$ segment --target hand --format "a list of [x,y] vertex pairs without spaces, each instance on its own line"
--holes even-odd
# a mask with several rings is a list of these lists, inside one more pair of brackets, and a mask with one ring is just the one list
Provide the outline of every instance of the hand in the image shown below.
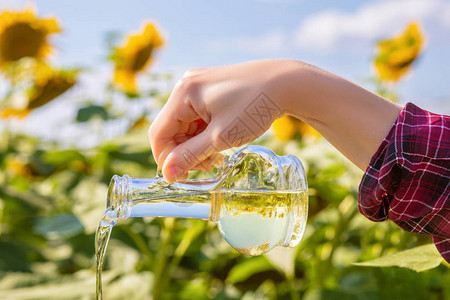
[[155,159],[167,180],[172,181],[185,176],[190,169],[207,165],[215,158],[215,154],[222,150],[250,142],[265,132],[274,120],[284,114],[292,115],[304,121],[316,129],[332,144],[350,160],[364,171],[370,160],[400,112],[402,108],[340,77],[305,63],[293,60],[265,60],[220,67],[189,70],[175,87],[167,103],[150,127],[149,136]]
[[172,181],[185,176],[189,170],[198,167],[204,162],[209,163],[219,151],[248,143],[263,134],[270,126],[275,119],[283,115],[283,109],[278,101],[280,97],[279,92],[282,85],[276,82],[285,71],[293,65],[292,61],[284,60],[272,60],[251,62],[228,66],[189,70],[175,86],[168,101],[150,127],[149,136],[153,154],[166,179]]

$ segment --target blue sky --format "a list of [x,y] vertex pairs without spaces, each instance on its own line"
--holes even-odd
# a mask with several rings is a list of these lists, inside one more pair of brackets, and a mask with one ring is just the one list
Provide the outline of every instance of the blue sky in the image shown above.
[[0,0],[0,8],[11,7],[20,7],[27,3],[34,3],[41,16],[58,16],[65,33],[53,41],[58,49],[56,60],[60,66],[86,66],[94,69],[107,66],[106,58],[105,34],[110,31],[127,32],[138,30],[144,20],[154,20],[159,24],[167,40],[164,50],[160,52],[153,68],[158,71],[175,71],[182,75],[181,70],[193,67],[222,65],[263,58],[292,58],[306,61],[362,84],[371,74],[370,62],[374,54],[376,41],[401,31],[408,22],[417,20],[423,25],[427,38],[427,48],[410,76],[402,81],[398,87],[403,103],[407,101],[415,102],[425,108],[450,114],[450,18],[450,0],[398,0],[394,1],[378,0],[362,1],[350,0],[342,1],[328,0],[324,1],[304,0],[205,0],[177,1],[111,0],[66,0],[62,1],[46,0],[25,1],[19,0]]

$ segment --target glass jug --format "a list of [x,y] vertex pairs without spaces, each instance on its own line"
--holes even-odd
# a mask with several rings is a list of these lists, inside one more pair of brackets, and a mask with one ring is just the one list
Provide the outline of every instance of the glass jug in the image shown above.
[[217,166],[217,176],[207,179],[194,179],[167,183],[162,176],[146,179],[115,175],[111,181],[108,192],[105,216],[110,226],[115,224],[118,219],[126,219],[130,217],[169,217],[192,218],[208,220],[216,223],[221,234],[232,247],[241,253],[248,255],[260,255],[277,246],[294,247],[300,242],[306,225],[308,205],[307,180],[303,166],[299,159],[293,155],[279,156],[267,148],[260,146],[249,146],[241,149],[230,156],[224,156],[223,163]]

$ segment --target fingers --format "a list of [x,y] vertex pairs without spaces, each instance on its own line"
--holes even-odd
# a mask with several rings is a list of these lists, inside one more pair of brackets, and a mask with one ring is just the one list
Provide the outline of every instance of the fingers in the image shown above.
[[174,141],[169,141],[171,142],[167,143],[165,148],[158,157],[156,161],[157,163],[157,170],[158,174],[161,170],[162,172],[162,167],[167,157],[170,153],[177,145]]
[[149,138],[154,158],[158,162],[159,157],[166,147],[172,142],[176,143],[175,139],[186,134],[194,134],[203,129],[207,126],[202,123],[195,124],[195,121],[199,119],[205,118],[204,114],[197,112],[192,105],[193,98],[198,98],[196,94],[196,86],[191,79],[182,79],[177,84],[173,90],[169,99],[150,127],[149,132]]
[[180,144],[195,136],[199,134],[205,130],[208,124],[207,124],[201,119],[188,123],[185,130],[173,137],[176,144]]
[[208,129],[181,144],[177,145],[166,158],[162,169],[164,177],[170,182],[172,182],[187,175],[188,171],[196,167],[203,166],[203,164],[211,164],[213,162],[217,163],[219,160],[217,153],[223,149],[219,148],[212,137],[211,130]]
[[224,155],[220,153],[216,153],[210,156],[199,164],[194,167],[193,166],[193,170],[197,170],[209,172],[213,170],[216,166],[217,167],[223,163],[224,159]]

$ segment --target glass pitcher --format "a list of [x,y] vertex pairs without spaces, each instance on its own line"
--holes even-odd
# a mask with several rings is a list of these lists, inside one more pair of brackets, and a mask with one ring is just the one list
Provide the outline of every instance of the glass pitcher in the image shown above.
[[224,156],[223,162],[218,167],[214,178],[183,180],[172,183],[166,182],[162,176],[147,179],[116,175],[112,178],[108,191],[105,219],[113,226],[118,219],[126,219],[130,217],[176,217],[208,220],[216,223],[221,234],[234,249],[246,255],[259,255],[269,251],[276,246],[293,247],[300,242],[306,225],[308,204],[307,182],[304,169],[299,159],[293,155],[279,156],[267,148],[260,146],[247,146],[229,156]]

